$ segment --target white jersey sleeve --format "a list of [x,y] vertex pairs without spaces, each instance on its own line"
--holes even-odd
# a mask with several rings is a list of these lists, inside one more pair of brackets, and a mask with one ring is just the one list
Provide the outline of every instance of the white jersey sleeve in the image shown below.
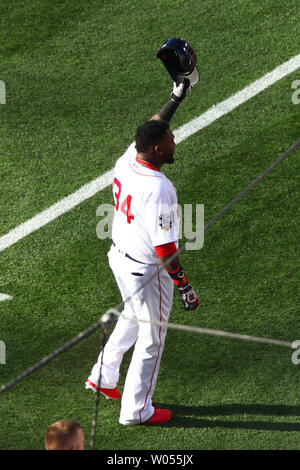
[[153,246],[154,247],[168,243],[178,241],[178,208],[176,190],[170,181],[166,179],[160,179],[155,186],[152,193],[149,196],[145,203],[145,219],[147,223],[148,232]]

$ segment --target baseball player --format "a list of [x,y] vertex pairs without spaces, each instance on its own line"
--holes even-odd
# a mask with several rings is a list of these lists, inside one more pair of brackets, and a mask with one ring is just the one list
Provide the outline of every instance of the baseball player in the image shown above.
[[179,224],[177,212],[177,197],[175,187],[161,170],[163,164],[173,164],[175,147],[174,136],[169,127],[169,121],[185,96],[190,84],[189,79],[185,79],[177,86],[174,81],[173,92],[167,104],[148,121],[139,127],[136,132],[135,140],[116,164],[113,191],[115,209],[112,230],[112,245],[108,254],[109,262],[124,301],[129,298],[105,347],[86,382],[86,388],[97,391],[102,355],[103,359],[100,388],[100,392],[112,399],[120,399],[121,395],[117,388],[120,366],[124,353],[134,346],[131,362],[127,373],[123,392],[119,422],[124,425],[145,424],[158,424],[168,421],[172,415],[171,410],[155,408],[152,403],[152,397],[156,384],[167,329],[149,322],[167,322],[172,305],[174,283],[178,289],[184,310],[192,310],[198,307],[198,299],[190,284],[177,256],[164,268],[160,270],[160,265],[177,252],[178,244],[177,232]]

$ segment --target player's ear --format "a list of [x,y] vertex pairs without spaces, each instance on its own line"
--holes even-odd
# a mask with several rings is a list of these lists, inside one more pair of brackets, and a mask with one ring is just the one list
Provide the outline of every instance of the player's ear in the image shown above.
[[155,151],[158,155],[162,155],[161,149],[160,148],[158,144],[157,144],[154,149]]

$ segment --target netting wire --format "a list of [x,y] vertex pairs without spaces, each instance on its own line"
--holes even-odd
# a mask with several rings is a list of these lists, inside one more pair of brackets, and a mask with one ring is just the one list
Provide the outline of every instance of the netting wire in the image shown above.
[[[138,290],[129,297],[114,308],[110,309],[95,323],[59,348],[48,355],[31,367],[0,388],[0,394],[5,392],[14,386],[22,380],[28,377],[45,365],[91,334],[100,327],[103,327],[102,352],[106,343],[108,331],[111,324],[121,315],[120,311],[132,296],[138,292]],[[165,263],[160,266],[159,271],[163,269],[179,255],[183,253],[186,249],[186,244],[193,242],[215,223],[260,182],[291,153],[300,145],[300,138],[293,145],[276,160],[260,175],[232,200],[212,219],[190,239],[174,254],[169,257]],[[198,333],[256,342],[292,348],[293,346],[291,342],[281,341],[277,340],[215,330],[201,328],[184,325],[161,322],[148,322],[168,328]],[[95,398],[95,403],[94,416],[92,421],[91,438],[90,444],[92,449],[94,447],[100,396],[100,392],[98,391]],[[100,388],[103,357],[103,353],[102,356],[98,384],[98,388]],[[153,279],[156,274],[153,274],[141,288]],[[136,319],[137,322],[142,321]]]
[[91,438],[90,445],[91,449],[93,449],[95,444],[96,433],[98,416],[99,412],[100,396],[100,392],[102,373],[104,350],[107,341],[108,331],[108,324],[104,323],[102,326],[103,330],[102,341],[100,352],[102,352],[101,359],[100,367],[99,376],[97,383],[97,390],[95,394],[95,398],[94,413],[92,422],[91,427]]

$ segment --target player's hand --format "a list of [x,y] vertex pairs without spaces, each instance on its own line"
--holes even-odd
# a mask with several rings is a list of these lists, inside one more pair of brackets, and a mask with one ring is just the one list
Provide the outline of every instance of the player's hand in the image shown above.
[[180,288],[179,287],[181,302],[182,300],[184,310],[195,310],[198,306],[198,300],[197,296],[195,292],[190,284],[189,284],[184,287]]
[[173,89],[173,91],[171,95],[171,100],[175,101],[175,102],[179,103],[184,99],[186,95],[186,91],[190,90],[190,80],[185,78],[177,87],[176,82],[174,82]]
[[184,271],[183,272],[182,266],[180,266],[173,271],[169,271],[169,275],[173,280],[180,293],[180,297],[183,304],[183,308],[186,310],[195,310],[198,306],[198,300],[197,296],[195,292],[191,286]]

